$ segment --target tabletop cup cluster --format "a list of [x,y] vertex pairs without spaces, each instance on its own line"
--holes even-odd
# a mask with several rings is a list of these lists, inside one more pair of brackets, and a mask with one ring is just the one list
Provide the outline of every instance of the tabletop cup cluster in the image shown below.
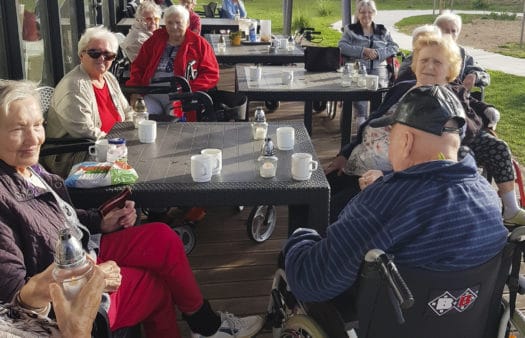
[[341,85],[344,87],[364,88],[375,91],[378,89],[378,75],[367,75],[366,67],[358,61],[354,63],[347,63],[343,66],[341,74]]
[[[261,155],[258,158],[258,165],[259,175],[264,178],[271,178],[276,176],[278,159],[275,155],[275,150],[273,142],[271,138],[267,137],[268,129],[268,124],[265,117],[264,111],[261,107],[257,107],[251,126],[253,139],[257,141],[264,140],[261,151]],[[306,153],[293,153],[291,156],[291,174],[293,179],[299,181],[310,180],[312,172],[318,169],[318,162],[313,160],[312,154]],[[281,151],[293,151],[295,144],[295,129],[290,126],[283,126],[276,129],[277,148]]]
[[190,164],[191,170],[191,175],[194,182],[209,182],[213,175],[220,175],[222,168],[222,150],[215,148],[205,148],[207,149],[202,149],[200,154],[196,154],[191,156],[191,160]]

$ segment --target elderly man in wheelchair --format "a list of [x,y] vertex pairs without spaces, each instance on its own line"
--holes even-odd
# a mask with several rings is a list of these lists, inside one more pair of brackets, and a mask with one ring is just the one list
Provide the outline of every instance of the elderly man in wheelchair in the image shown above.
[[[456,96],[443,86],[421,86],[410,91],[400,103],[394,114],[373,120],[371,127],[392,125],[388,155],[394,171],[389,173],[364,176],[360,183],[366,188],[345,206],[337,221],[328,227],[324,238],[313,230],[300,228],[292,234],[283,251],[284,266],[276,274],[267,314],[274,327],[274,337],[392,337],[401,338],[424,337],[504,337],[509,315],[508,310],[502,333],[498,333],[503,287],[508,279],[513,255],[516,251],[511,292],[511,304],[516,293],[522,240],[525,228],[517,228],[510,237],[502,222],[498,197],[488,182],[477,171],[475,162],[470,155],[458,162],[457,155],[466,115]],[[399,274],[392,259],[399,265]]]

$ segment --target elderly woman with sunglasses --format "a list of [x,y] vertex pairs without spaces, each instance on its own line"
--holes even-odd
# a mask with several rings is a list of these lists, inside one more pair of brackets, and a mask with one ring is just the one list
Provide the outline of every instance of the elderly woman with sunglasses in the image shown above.
[[[167,8],[164,13],[165,27],[154,32],[151,38],[144,42],[139,54],[131,66],[130,78],[125,84],[129,86],[148,86],[151,82],[169,78],[175,75],[185,76],[187,66],[192,68],[192,75],[188,79],[192,91],[209,91],[216,88],[219,78],[219,67],[212,47],[204,38],[196,34],[188,28],[190,15],[188,10],[183,5],[174,5]],[[145,96],[145,100],[149,114],[156,114],[173,115],[173,104],[169,99],[167,94],[150,94]],[[188,116],[188,121],[192,120],[192,116]]]
[[135,21],[131,27],[129,32],[126,37],[121,43],[120,46],[125,54],[132,63],[137,56],[143,43],[150,37],[151,37],[154,31],[158,29],[162,12],[160,6],[150,1],[145,1],[140,4],[135,15]]
[[[63,77],[56,87],[48,113],[46,133],[48,137],[55,138],[67,137],[97,139],[104,137],[114,124],[125,120],[126,116],[132,113],[132,109],[122,92],[117,80],[109,70],[117,52],[118,42],[114,34],[102,26],[87,29],[78,42],[78,53],[81,63]],[[72,165],[87,159],[87,151],[82,153],[54,155],[45,158],[45,163],[51,171],[66,177]]]

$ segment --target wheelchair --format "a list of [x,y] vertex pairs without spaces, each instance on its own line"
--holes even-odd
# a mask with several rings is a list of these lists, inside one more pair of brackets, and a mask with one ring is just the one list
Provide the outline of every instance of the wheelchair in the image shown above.
[[[432,271],[395,265],[392,257],[377,249],[370,250],[365,256],[358,280],[351,289],[352,297],[346,295],[325,303],[304,303],[296,299],[288,286],[285,273],[281,268],[275,273],[267,313],[267,323],[271,323],[273,338],[299,337],[312,338],[367,337],[440,338],[467,337],[478,338],[509,337],[510,332],[523,335],[525,331],[525,317],[514,309],[517,293],[525,294],[525,281],[518,275],[525,248],[525,227],[518,227],[511,232],[506,244],[500,253],[484,264],[466,270],[451,272]],[[509,300],[502,297],[505,285],[509,291]]]

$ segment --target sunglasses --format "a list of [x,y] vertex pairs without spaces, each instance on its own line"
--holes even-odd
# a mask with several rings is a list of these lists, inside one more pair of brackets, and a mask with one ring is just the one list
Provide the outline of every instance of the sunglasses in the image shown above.
[[108,51],[101,51],[97,49],[87,49],[89,50],[85,50],[85,51],[91,58],[96,59],[100,58],[100,56],[103,56],[104,60],[107,61],[111,61],[115,59],[116,58],[116,54]]

